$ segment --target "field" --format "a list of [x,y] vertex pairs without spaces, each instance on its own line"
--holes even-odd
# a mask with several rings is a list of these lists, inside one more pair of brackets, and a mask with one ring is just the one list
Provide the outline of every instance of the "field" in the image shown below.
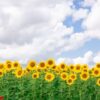
[[9,60],[3,63],[0,63],[0,96],[4,96],[4,100],[100,100],[100,63],[95,64],[91,69],[87,64],[72,64],[68,65],[62,62],[58,66],[53,59],[49,59],[46,61],[42,61],[38,63],[32,59],[27,65],[24,69],[18,61],[9,61]]

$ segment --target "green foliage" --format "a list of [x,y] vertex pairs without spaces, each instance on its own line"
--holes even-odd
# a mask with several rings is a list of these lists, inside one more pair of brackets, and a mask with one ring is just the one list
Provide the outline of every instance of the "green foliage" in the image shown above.
[[44,79],[44,75],[42,75],[37,79],[32,79],[31,74],[23,76],[22,78],[16,78],[11,72],[4,75],[4,76],[0,78],[0,96],[4,96],[4,100],[100,100],[100,87],[96,86],[95,81],[96,83],[96,79],[95,78],[93,79],[90,78],[89,80],[85,82],[79,79],[76,80],[71,86],[67,85],[65,81],[63,81],[58,77],[57,77],[51,82],[46,82]]

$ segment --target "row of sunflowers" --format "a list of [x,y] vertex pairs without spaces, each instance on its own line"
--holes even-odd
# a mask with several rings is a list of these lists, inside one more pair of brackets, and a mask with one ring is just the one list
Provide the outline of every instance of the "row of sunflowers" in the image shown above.
[[18,61],[11,61],[7,60],[6,62],[2,63],[0,63],[0,95],[4,96],[5,100],[86,100],[84,99],[91,100],[100,100],[100,63],[95,64],[93,67],[90,67],[86,64],[72,64],[68,65],[63,62],[57,65],[54,59],[49,59],[46,61],[42,61],[38,63],[37,62],[33,60],[29,61],[29,62],[25,68],[24,69]]

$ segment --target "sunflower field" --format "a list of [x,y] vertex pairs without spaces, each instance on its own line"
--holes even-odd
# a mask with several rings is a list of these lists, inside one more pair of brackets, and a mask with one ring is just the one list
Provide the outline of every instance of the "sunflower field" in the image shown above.
[[29,61],[29,62],[25,68],[24,69],[18,61],[11,61],[7,60],[6,62],[2,63],[0,63],[0,96],[4,96],[4,100],[100,100],[100,63],[95,64],[93,67],[90,67],[86,64],[72,64],[68,65],[62,62],[63,63],[57,64],[56,65],[55,60],[51,59],[46,60],[48,61],[42,61],[38,63],[37,62],[33,60]]

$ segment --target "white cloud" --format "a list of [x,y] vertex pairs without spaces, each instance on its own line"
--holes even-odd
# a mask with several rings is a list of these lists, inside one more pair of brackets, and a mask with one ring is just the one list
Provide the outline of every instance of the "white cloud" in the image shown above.
[[89,36],[91,38],[96,38],[100,39],[100,12],[99,14],[100,8],[100,0],[97,0],[94,4],[91,9],[91,11],[83,22],[83,27],[86,29],[85,32],[86,30],[85,34]]
[[97,0],[85,0],[82,2],[82,6],[85,7],[90,7],[94,5]]
[[65,58],[61,57],[63,58],[58,58],[56,62],[58,64],[59,64],[63,62],[67,64],[69,64],[73,63],[71,58]]
[[87,17],[89,11],[87,10],[89,9],[85,9],[81,8],[79,10],[75,10],[73,14],[73,21],[77,21],[81,19],[83,19]]
[[100,52],[98,52],[94,58],[93,60],[95,64],[96,63],[100,62]]
[[68,36],[73,33],[73,27],[66,27],[63,23],[66,17],[72,14],[72,10],[71,6],[72,4],[72,0],[62,0],[64,1],[58,0],[49,0],[51,1],[46,0],[40,1],[42,0],[22,0],[18,1],[14,0],[4,0],[2,1],[0,0],[0,46],[0,56],[2,60],[9,59],[17,59],[22,61],[21,59],[23,59],[23,61],[26,61],[29,59],[37,57],[41,57],[39,59],[44,55],[48,53],[50,53],[48,56],[55,54],[56,56],[56,50],[62,45],[63,41],[65,42],[67,41],[62,39],[65,38],[63,37]]
[[[73,0],[24,0],[17,1],[15,0],[0,0],[0,54],[1,60],[11,59],[12,60],[19,60],[24,63],[28,61],[30,59],[44,59],[50,57],[55,57],[65,51],[74,50],[82,46],[89,40],[93,37],[92,32],[94,31],[96,35],[94,36],[98,39],[98,35],[95,30],[91,31],[90,29],[94,27],[94,26],[89,25],[89,20],[92,22],[90,23],[95,25],[95,21],[92,21],[93,18],[88,18],[93,16],[92,14],[96,10],[92,10],[88,16],[88,11],[85,9],[73,10],[72,6],[73,4]],[[63,24],[63,23],[67,16],[73,16],[73,20],[78,21],[76,20],[85,19],[84,24],[84,25],[87,29],[86,32],[74,33],[74,29],[73,26],[69,27]],[[71,62],[71,58],[69,58],[65,61]],[[97,9],[95,6],[99,4],[95,4],[92,9]],[[99,25],[97,29],[98,31],[99,29]],[[97,16],[97,20],[99,20]]]
[[95,29],[93,30],[97,29],[100,29],[100,19],[99,21],[100,17],[100,12],[99,14],[100,8],[100,1],[98,0],[94,5],[91,10],[91,11],[87,17],[84,23],[84,25],[85,25],[87,29]]
[[73,59],[74,63],[78,63],[89,64],[91,61],[92,63],[93,57],[93,52],[91,51],[89,51],[85,53],[83,57],[78,57]]
[[92,51],[88,51],[82,56],[72,58],[68,57],[62,57],[57,59],[57,63],[60,64],[58,63],[65,62],[67,64],[87,64],[91,66],[89,67],[93,67],[93,64],[100,62],[100,52],[96,53],[93,53]]

